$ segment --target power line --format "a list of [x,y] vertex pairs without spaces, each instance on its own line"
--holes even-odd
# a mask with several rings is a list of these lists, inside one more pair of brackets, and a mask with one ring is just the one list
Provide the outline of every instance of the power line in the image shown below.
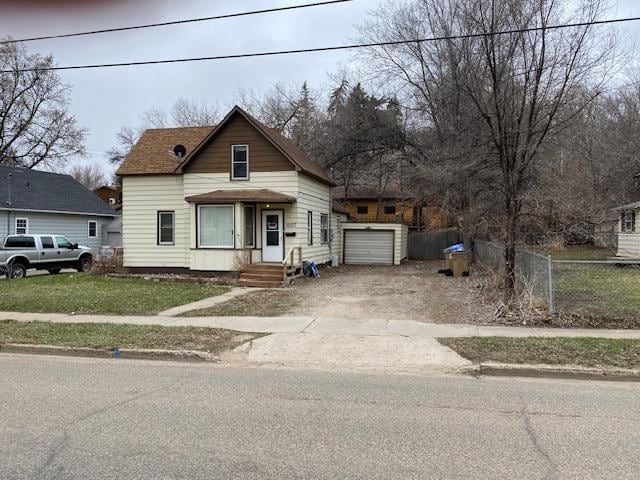
[[29,68],[13,70],[0,70],[0,73],[8,73],[38,71],[50,71],[73,70],[107,68],[164,64],[209,61],[246,58],[263,57],[296,54],[323,52],[366,48],[392,46],[404,44],[418,44],[428,42],[468,39],[543,31],[621,23],[640,20],[639,16],[626,18],[564,24],[499,31],[424,38],[342,45],[335,46],[285,50],[222,55],[186,58],[138,61],[113,63],[61,66],[38,68]]
[[74,37],[117,32],[159,27],[209,21],[232,18],[255,15],[287,11],[298,9],[336,4],[341,3],[350,2],[354,0],[329,0],[312,3],[295,5],[243,12],[204,17],[195,18],[141,25],[111,28],[80,32],[73,33],[32,37],[17,39],[1,40],[0,44],[8,44]]

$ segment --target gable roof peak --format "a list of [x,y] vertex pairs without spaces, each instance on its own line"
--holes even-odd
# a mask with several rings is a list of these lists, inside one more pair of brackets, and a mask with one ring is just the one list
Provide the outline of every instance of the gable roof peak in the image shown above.
[[205,137],[195,149],[191,150],[175,170],[175,173],[184,173],[184,169],[198,154],[226,125],[231,120],[234,115],[239,114],[248,122],[268,141],[294,165],[296,171],[300,171],[326,184],[333,185],[333,182],[329,178],[324,170],[312,160],[292,141],[285,137],[278,131],[265,125],[236,104],[219,124]]

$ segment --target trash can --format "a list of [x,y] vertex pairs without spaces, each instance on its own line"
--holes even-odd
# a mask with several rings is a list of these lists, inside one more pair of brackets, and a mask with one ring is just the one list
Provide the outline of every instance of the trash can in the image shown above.
[[444,268],[443,272],[450,271],[452,270],[452,265],[453,253],[460,252],[464,251],[464,245],[461,243],[451,245],[451,246],[443,250],[444,258]]
[[454,277],[461,277],[469,274],[469,254],[466,252],[455,252],[448,254],[452,256],[451,257],[451,268]]

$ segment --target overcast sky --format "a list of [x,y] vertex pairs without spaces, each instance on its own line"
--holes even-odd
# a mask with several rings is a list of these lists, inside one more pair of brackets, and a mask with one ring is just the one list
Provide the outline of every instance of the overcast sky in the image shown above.
[[[115,134],[123,125],[135,126],[141,113],[153,107],[167,109],[180,97],[218,102],[223,109],[231,107],[240,89],[264,91],[277,82],[300,82],[307,80],[315,86],[325,83],[329,74],[348,64],[353,53],[336,52],[179,64],[61,72],[62,79],[72,85],[72,110],[81,125],[89,130],[87,141],[88,161],[103,161],[105,151],[116,144]],[[362,22],[367,12],[378,4],[379,0],[355,0],[348,3],[240,18],[92,36],[28,43],[28,49],[45,54],[52,54],[59,65],[83,64],[201,56],[336,45],[357,39],[355,26]],[[15,38],[166,21],[306,3],[306,0],[182,0],[67,2],[72,8],[50,7],[64,2],[47,1],[33,2],[26,0],[12,2],[0,2],[0,36],[9,35]],[[640,16],[640,0],[618,0],[609,17]],[[635,43],[640,32],[640,22],[618,27],[622,38]]]

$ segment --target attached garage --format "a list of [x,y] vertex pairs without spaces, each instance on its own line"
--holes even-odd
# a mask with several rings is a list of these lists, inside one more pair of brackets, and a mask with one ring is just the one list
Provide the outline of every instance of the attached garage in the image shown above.
[[343,223],[342,227],[343,237],[343,263],[354,265],[399,265],[402,259],[407,258],[407,241],[408,227],[398,224],[375,224]]

